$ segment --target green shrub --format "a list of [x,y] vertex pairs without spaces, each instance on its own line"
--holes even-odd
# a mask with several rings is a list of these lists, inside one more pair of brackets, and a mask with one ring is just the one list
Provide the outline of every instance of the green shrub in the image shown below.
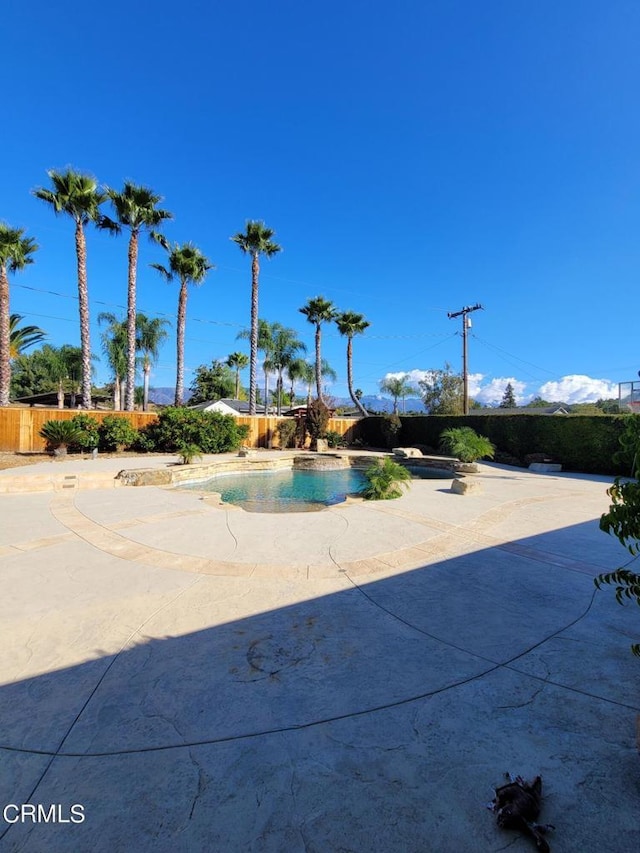
[[99,443],[99,422],[94,418],[84,413],[80,413],[72,418],[70,422],[76,425],[79,431],[80,439],[72,445],[82,451],[91,451],[98,447]]
[[402,423],[399,416],[395,414],[385,414],[382,418],[381,429],[384,440],[385,446],[390,448],[397,444],[397,437],[402,427]]
[[80,428],[70,420],[50,420],[45,422],[39,432],[40,436],[46,440],[47,444],[47,449],[56,451],[57,455],[66,455],[69,446],[78,445],[82,438],[82,433]]
[[279,440],[280,449],[285,449],[294,445],[294,441],[297,429],[296,421],[292,418],[280,421],[277,427],[277,432]]
[[156,451],[175,452],[181,444],[194,444],[204,453],[222,453],[238,449],[249,433],[249,426],[239,425],[233,416],[212,412],[204,412],[183,407],[165,409],[159,416],[158,420],[148,425],[143,432],[145,442],[152,444]]
[[408,485],[407,481],[411,481],[411,475],[407,469],[390,459],[386,458],[382,460],[378,460],[365,471],[365,476],[368,480],[368,484],[362,493],[364,498],[368,500],[385,500],[398,498],[402,496],[402,485]]
[[440,436],[440,449],[456,457],[466,463],[472,463],[481,458],[485,457],[494,458],[495,446],[484,436],[478,435],[470,426],[445,429]]
[[326,432],[325,437],[330,448],[337,448],[345,446],[345,442],[342,434],[338,432],[330,430]]
[[99,428],[100,449],[107,451],[115,451],[120,452],[130,447],[135,443],[137,436],[137,431],[126,417],[122,417],[114,415],[108,415],[103,420]]

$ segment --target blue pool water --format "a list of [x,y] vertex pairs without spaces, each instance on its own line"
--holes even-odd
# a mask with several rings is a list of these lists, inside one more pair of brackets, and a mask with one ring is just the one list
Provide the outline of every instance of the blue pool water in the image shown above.
[[357,494],[365,487],[366,480],[362,472],[350,468],[324,471],[289,470],[219,475],[203,483],[191,484],[187,488],[220,493],[224,502],[242,506],[245,510],[255,512],[295,512],[320,510],[324,507],[342,502],[348,494]]

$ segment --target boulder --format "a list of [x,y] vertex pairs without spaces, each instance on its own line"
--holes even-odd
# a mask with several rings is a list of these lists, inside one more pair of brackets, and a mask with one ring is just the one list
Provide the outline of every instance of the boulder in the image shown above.
[[419,449],[412,447],[403,448],[401,447],[391,449],[394,455],[395,456],[401,458],[416,458],[424,456]]
[[454,479],[451,486],[452,493],[464,495],[466,494],[479,493],[483,491],[481,483],[476,480],[460,479]]

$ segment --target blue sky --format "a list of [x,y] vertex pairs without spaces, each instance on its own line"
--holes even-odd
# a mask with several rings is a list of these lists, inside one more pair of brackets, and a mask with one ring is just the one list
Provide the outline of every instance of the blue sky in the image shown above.
[[[461,365],[460,323],[446,313],[480,301],[486,310],[474,313],[470,352],[471,391],[484,402],[499,400],[509,379],[523,401],[536,394],[571,402],[616,394],[614,383],[635,378],[640,367],[635,314],[640,266],[640,51],[640,7],[635,0],[485,0],[400,0],[393,4],[365,0],[222,3],[111,0],[108,4],[8,0],[4,3],[2,73],[13,89],[5,105],[0,181],[0,218],[34,236],[40,244],[36,265],[13,278],[11,309],[47,330],[52,344],[79,343],[73,225],[30,196],[30,189],[48,184],[46,170],[71,165],[118,189],[126,178],[155,188],[176,218],[165,230],[171,241],[194,241],[216,266],[202,287],[189,292],[185,365],[190,369],[247,346],[234,338],[249,323],[250,264],[229,239],[249,219],[264,219],[285,251],[261,266],[260,315],[296,329],[313,350],[313,330],[297,308],[320,293],[340,307],[364,313],[372,326],[355,344],[355,385],[373,394],[384,375]],[[89,287],[93,318],[102,310],[123,311],[126,303],[126,241],[93,232],[88,235]],[[161,250],[144,243],[139,261],[138,306],[148,314],[175,317],[178,287],[163,282],[147,264],[163,261]],[[323,337],[323,353],[340,374],[330,393],[346,397],[345,343],[331,328]],[[175,324],[152,378],[153,386],[171,386],[175,381]],[[94,321],[91,345],[99,353],[99,329]]]

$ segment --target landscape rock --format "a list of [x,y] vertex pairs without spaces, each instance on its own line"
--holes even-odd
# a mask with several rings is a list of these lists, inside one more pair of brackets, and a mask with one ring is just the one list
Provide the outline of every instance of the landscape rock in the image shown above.
[[483,491],[481,483],[476,480],[458,479],[454,479],[451,486],[451,491],[456,494],[464,495],[473,493],[477,494]]
[[415,458],[424,456],[419,449],[412,447],[403,448],[401,447],[391,449],[394,455],[394,456],[402,458]]

